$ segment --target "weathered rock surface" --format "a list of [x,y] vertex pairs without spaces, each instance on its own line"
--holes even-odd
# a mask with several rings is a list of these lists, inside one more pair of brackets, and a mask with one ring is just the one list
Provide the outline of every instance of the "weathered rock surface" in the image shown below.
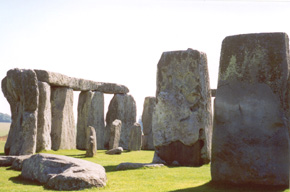
[[100,92],[84,91],[79,94],[78,109],[77,132],[77,148],[83,150],[87,149],[87,140],[90,139],[86,137],[86,127],[91,126],[95,128],[97,137],[97,142],[98,149],[104,149],[104,137],[105,133],[104,116],[104,94]]
[[4,94],[10,105],[12,116],[12,122],[10,128],[9,134],[5,146],[5,155],[26,155],[35,153],[36,148],[37,126],[37,113],[39,92],[38,89],[38,83],[35,72],[32,70],[28,70],[12,69],[7,72],[7,76],[2,80],[2,90]]
[[11,168],[15,170],[19,170],[18,171],[22,170],[22,166],[24,161],[25,160],[31,157],[31,155],[24,155],[20,156],[15,156],[15,160],[14,158]]
[[117,154],[121,154],[123,152],[123,148],[122,147],[119,147],[106,151],[106,154],[113,155]]
[[97,91],[105,93],[113,94],[117,94],[117,93],[121,94],[125,94],[129,92],[129,89],[125,86],[112,83],[96,82],[88,80],[75,78],[73,77],[69,77],[65,75],[59,73],[51,72],[43,70],[35,70],[38,80],[40,81],[49,83],[51,86],[62,87],[66,87],[74,89],[76,91],[89,91],[89,90],[93,91]]
[[107,149],[109,147],[110,129],[112,122],[116,119],[118,119],[122,121],[122,126],[121,131],[120,142],[119,146],[120,146],[125,149],[128,149],[129,139],[130,133],[130,129],[132,126],[136,121],[136,104],[134,99],[131,95],[121,94],[115,94],[110,103],[106,117],[106,138],[105,145]]
[[90,162],[83,160],[70,157],[48,154],[37,154],[24,161],[21,176],[26,179],[39,182],[49,188],[57,190],[78,190],[86,188],[97,187],[101,187],[105,186],[107,181],[105,169],[101,165]]
[[37,135],[36,152],[40,152],[42,150],[51,150],[51,135],[50,137],[51,129],[51,120],[52,122],[51,113],[51,104],[50,100],[51,94],[51,88],[47,83],[38,81],[39,93],[38,117],[37,124]]
[[144,137],[142,141],[142,149],[147,150],[154,150],[153,138],[152,129],[152,121],[153,113],[155,108],[156,102],[156,98],[154,97],[146,97],[144,101],[142,117],[143,129]]
[[52,87],[51,98],[52,121],[51,135],[52,145],[52,150],[67,149],[75,149],[76,147],[76,132],[73,111],[73,90],[68,88],[60,87]]
[[142,142],[142,134],[141,125],[137,123],[133,123],[135,124],[131,127],[130,133],[129,150],[132,151],[136,151],[141,150]]
[[17,156],[0,156],[0,167],[2,167],[11,166],[13,162]]
[[113,121],[110,128],[110,132],[109,149],[111,149],[118,148],[119,146],[120,138],[122,123],[120,120],[117,119]]
[[163,167],[164,165],[164,164],[148,163],[132,163],[127,162],[119,164],[116,168],[117,171],[122,170],[134,169],[143,168],[152,168]]
[[212,180],[216,182],[227,182],[237,184],[250,184],[282,186],[289,186],[289,136],[287,126],[287,114],[285,110],[287,103],[285,105],[286,84],[288,76],[289,60],[289,41],[288,36],[284,33],[270,33],[268,34],[249,34],[226,37],[223,42],[222,47],[219,74],[219,79],[215,102],[214,124],[212,146],[212,155],[211,170]]
[[22,155],[20,156],[0,156],[0,167],[13,166],[10,168],[17,170],[21,170],[22,168],[22,164],[24,160],[29,158],[32,156],[30,155]]
[[157,101],[153,117],[153,139],[157,157],[158,156],[168,164],[172,164],[172,162],[177,161],[182,165],[191,166],[199,166],[210,161],[212,127],[211,94],[209,83],[206,54],[189,48],[187,51],[181,51],[167,52],[163,53],[158,64],[156,97]]
[[86,156],[89,157],[94,157],[96,155],[97,151],[97,140],[95,128],[91,126],[88,126],[87,130],[88,146],[87,144]]

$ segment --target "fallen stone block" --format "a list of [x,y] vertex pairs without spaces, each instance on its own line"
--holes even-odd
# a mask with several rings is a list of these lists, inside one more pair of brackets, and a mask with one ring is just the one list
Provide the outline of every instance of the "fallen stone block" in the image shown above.
[[106,154],[113,155],[117,154],[121,154],[123,152],[123,148],[121,147],[117,147],[119,148],[115,148],[107,151]]
[[132,163],[127,162],[119,164],[116,168],[117,171],[122,170],[134,169],[143,168],[152,168],[163,167],[164,165],[164,164],[148,163]]

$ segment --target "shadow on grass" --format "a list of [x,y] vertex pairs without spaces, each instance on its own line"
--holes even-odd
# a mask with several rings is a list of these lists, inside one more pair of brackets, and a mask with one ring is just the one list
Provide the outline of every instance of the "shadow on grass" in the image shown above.
[[77,154],[75,155],[65,155],[67,156],[77,158],[87,158],[86,155],[87,154]]
[[116,172],[116,168],[117,166],[116,165],[112,166],[114,165],[110,165],[108,166],[104,166],[104,167],[106,171],[106,173],[111,172]]
[[16,184],[27,185],[31,185],[42,186],[43,188],[43,185],[36,181],[32,181],[27,179],[22,178],[21,175],[17,175],[19,176],[9,178],[9,180]]
[[172,192],[245,192],[243,191],[250,192],[282,192],[287,189],[289,189],[285,186],[286,187],[275,187],[256,185],[237,185],[227,184],[223,183],[223,184],[211,182],[209,182],[205,184],[197,187],[182,189],[171,191]]

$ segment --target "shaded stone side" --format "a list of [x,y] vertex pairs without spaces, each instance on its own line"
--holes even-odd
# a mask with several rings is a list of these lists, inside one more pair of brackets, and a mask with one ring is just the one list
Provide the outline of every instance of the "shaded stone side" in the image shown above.
[[52,147],[53,150],[66,149],[75,149],[76,147],[76,131],[73,113],[73,90],[69,88],[59,87],[52,87],[51,96],[52,123],[51,133]]
[[156,98],[154,97],[146,97],[144,101],[143,109],[142,118],[143,127],[144,139],[143,138],[144,143],[142,143],[142,149],[147,150],[154,150],[153,138],[152,127],[152,121],[153,113],[155,108],[156,102]]
[[86,156],[89,157],[94,157],[96,155],[97,151],[97,140],[95,128],[91,126],[88,126],[86,130],[86,134],[88,139],[87,140],[88,144],[87,142]]
[[5,155],[27,155],[35,153],[36,148],[37,126],[37,110],[39,93],[38,88],[38,83],[35,72],[31,70],[12,69],[7,72],[7,76],[2,80],[2,90],[4,94],[10,105],[12,116],[12,122],[10,128],[9,134],[5,146]]
[[78,106],[78,110],[77,131],[77,148],[80,149],[85,150],[87,147],[87,143],[86,132],[86,128],[87,126],[91,126],[95,128],[97,136],[97,142],[98,149],[104,149],[104,137],[105,133],[104,116],[104,94],[100,92],[85,91],[80,93],[79,97]]
[[129,139],[130,129],[132,126],[136,121],[136,104],[134,99],[131,95],[121,94],[115,94],[110,103],[106,117],[106,134],[105,147],[108,148],[109,146],[110,129],[112,122],[116,119],[118,119],[122,121],[122,126],[121,131],[120,142],[119,146],[123,148],[124,149],[128,149]]
[[267,34],[249,34],[226,37],[222,45],[219,74],[218,88],[216,93],[212,147],[212,155],[211,170],[212,180],[216,182],[225,182],[237,184],[251,184],[281,186],[289,186],[289,136],[287,126],[287,121],[288,117],[285,103],[286,97],[289,62],[289,41],[288,36],[284,33],[269,33]]
[[51,120],[52,122],[51,113],[51,104],[50,100],[51,94],[51,89],[49,85],[47,83],[38,81],[39,93],[39,102],[38,111],[37,132],[37,137],[36,152],[40,152],[42,150],[51,150],[51,135],[50,137],[51,131]]
[[136,123],[134,123],[134,124],[131,128],[130,132],[129,149],[131,151],[136,151],[141,150],[142,142],[142,132],[140,124]]
[[[157,78],[156,105],[153,116],[153,140],[156,151],[156,155],[163,154],[160,158],[168,164],[172,164],[172,159],[179,157],[185,157],[187,150],[175,150],[173,143],[179,143],[179,147],[186,149],[189,148],[197,150],[191,153],[199,155],[199,159],[194,155],[188,156],[191,160],[178,162],[181,166],[183,162],[187,165],[195,166],[210,162],[211,154],[212,116],[211,107],[211,92],[209,84],[209,80],[206,54],[192,49],[184,51],[176,51],[163,53],[159,61],[158,66]],[[175,153],[171,152],[170,147]],[[200,147],[191,147],[196,145]],[[202,142],[202,145],[197,144]]]
[[120,138],[122,123],[120,120],[116,119],[116,120],[112,122],[110,129],[110,135],[109,146],[109,150],[112,149],[118,148],[119,146]]

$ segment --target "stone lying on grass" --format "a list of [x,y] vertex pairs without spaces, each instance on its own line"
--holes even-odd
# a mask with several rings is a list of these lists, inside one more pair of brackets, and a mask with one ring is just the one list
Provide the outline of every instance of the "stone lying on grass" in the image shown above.
[[121,154],[123,152],[123,148],[122,147],[118,147],[107,151],[106,154],[112,155],[117,154]]
[[147,163],[132,163],[127,162],[119,164],[116,168],[116,170],[121,170],[136,169],[145,167],[147,168],[151,168],[162,167],[165,165],[163,164]]
[[12,166],[12,169],[19,170],[21,170],[22,166],[22,162],[26,159],[27,159],[32,155],[25,155],[21,156],[1,156],[0,159],[0,167],[5,166]]
[[12,164],[12,167],[11,168],[15,170],[21,171],[22,170],[22,166],[24,161],[25,160],[31,157],[31,155],[25,155],[21,156],[15,156],[15,158]]
[[32,156],[28,159],[24,161],[21,174],[22,178],[40,182],[40,183],[45,185],[47,188],[51,188],[57,190],[78,190],[86,188],[97,187],[102,187],[106,185],[107,179],[105,169],[101,165],[97,164],[87,161],[70,157],[58,155],[46,154],[37,154]]

